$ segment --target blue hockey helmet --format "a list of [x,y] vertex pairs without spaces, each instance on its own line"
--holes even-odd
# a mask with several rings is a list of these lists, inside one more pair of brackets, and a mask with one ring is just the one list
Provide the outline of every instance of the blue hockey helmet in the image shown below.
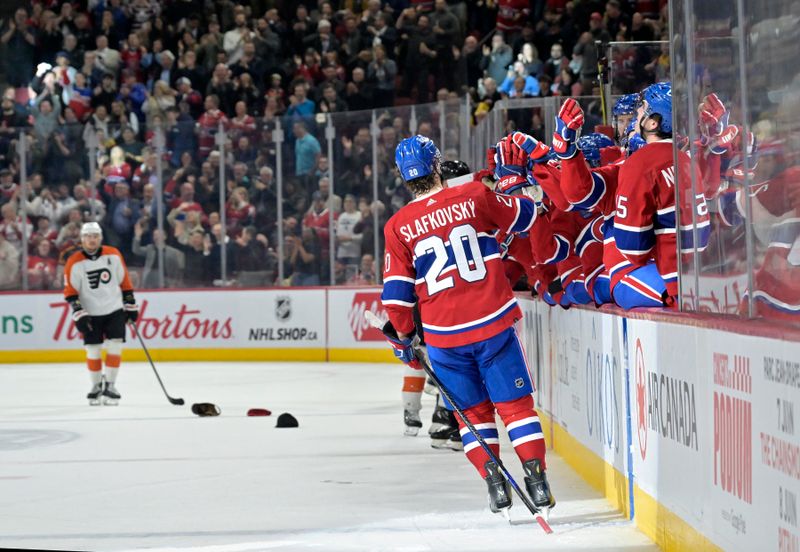
[[598,167],[601,163],[601,158],[600,151],[602,148],[614,146],[614,142],[604,134],[595,132],[580,137],[577,142],[577,146],[582,152],[589,165],[593,167]]
[[430,175],[436,171],[440,171],[441,155],[438,149],[432,140],[422,135],[417,135],[403,140],[397,146],[395,154],[395,160],[402,177],[405,181],[409,181]]
[[642,138],[638,132],[631,134],[636,128],[636,120],[632,119],[629,123],[621,140],[621,145],[626,151],[628,156],[630,156],[643,146],[646,145],[646,141]]
[[623,115],[628,115],[633,114],[636,110],[636,106],[639,98],[638,94],[626,94],[619,97],[614,104],[612,111],[613,115],[616,117]]
[[656,114],[661,117],[660,127],[660,131],[668,134],[672,134],[672,105],[671,82],[660,82],[649,86],[641,94],[640,101],[646,102],[647,104],[644,114],[646,119]]

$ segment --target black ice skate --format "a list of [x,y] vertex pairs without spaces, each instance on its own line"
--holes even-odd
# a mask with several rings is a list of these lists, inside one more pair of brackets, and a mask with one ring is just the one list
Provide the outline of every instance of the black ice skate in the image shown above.
[[108,405],[117,406],[121,396],[115,387],[114,382],[105,382],[102,394],[103,398],[103,404]]
[[[442,421],[439,429],[435,431],[430,431],[431,441],[432,448],[439,449],[449,449],[457,451],[463,450],[463,445],[455,416],[451,411],[445,410],[444,412],[447,416],[446,420]],[[433,416],[436,418],[436,411]]]
[[100,405],[100,397],[102,393],[103,389],[102,381],[93,385],[90,391],[87,395],[88,400],[90,405],[95,406]]
[[511,486],[500,471],[497,465],[494,462],[490,461],[485,464],[485,469],[487,473],[485,479],[488,489],[488,497],[490,510],[494,513],[502,512],[508,520],[508,510],[512,505]]
[[416,412],[408,410],[404,410],[404,419],[405,429],[404,434],[407,436],[414,436],[418,435],[419,431],[422,427],[421,419],[418,411]]
[[549,484],[544,470],[541,469],[541,463],[539,459],[533,459],[524,463],[523,467],[526,474],[525,479],[525,483],[527,491],[535,507],[540,510],[545,518],[547,518],[550,510],[555,506],[556,502],[551,492]]
[[450,412],[443,406],[439,404],[439,400],[437,397],[437,404],[432,415],[431,424],[428,431],[429,435],[433,438],[433,435],[443,429],[455,427],[453,422],[455,421]]

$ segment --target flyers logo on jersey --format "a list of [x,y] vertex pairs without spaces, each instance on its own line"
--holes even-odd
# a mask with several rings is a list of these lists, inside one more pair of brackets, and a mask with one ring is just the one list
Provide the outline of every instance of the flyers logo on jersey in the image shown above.
[[111,272],[105,268],[94,270],[87,272],[87,278],[91,289],[97,289],[100,284],[106,284],[110,282],[111,278]]

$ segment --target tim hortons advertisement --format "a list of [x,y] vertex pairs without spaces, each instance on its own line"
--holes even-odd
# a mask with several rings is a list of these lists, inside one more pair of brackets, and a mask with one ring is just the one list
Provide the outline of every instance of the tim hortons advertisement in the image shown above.
[[375,287],[368,288],[332,288],[328,290],[328,333],[329,347],[336,348],[364,348],[368,349],[385,348],[385,339],[380,331],[370,326],[363,315],[367,311],[372,311],[382,319],[388,318],[380,302],[381,288]]
[[[281,291],[243,291],[227,290],[198,292],[194,291],[146,292],[137,293],[140,310],[138,326],[151,348],[304,348],[325,346],[325,319],[318,315],[325,310],[325,290]],[[38,294],[34,295],[0,295],[1,313],[15,313],[1,316],[0,350],[43,350],[68,349],[80,346],[81,340],[72,320],[69,306],[59,294]]]

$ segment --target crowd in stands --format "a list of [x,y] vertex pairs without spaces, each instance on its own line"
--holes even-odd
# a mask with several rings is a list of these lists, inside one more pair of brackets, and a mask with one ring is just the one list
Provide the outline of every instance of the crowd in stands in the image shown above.
[[[355,0],[297,2],[261,0],[38,0],[18,8],[0,27],[6,85],[0,109],[0,289],[18,288],[25,270],[29,289],[59,288],[60,265],[79,244],[79,226],[90,219],[102,222],[104,242],[120,249],[137,276],[136,286],[157,287],[161,271],[167,286],[207,286],[222,279],[222,257],[226,260],[226,277],[243,285],[375,284],[374,242],[386,219],[411,198],[394,169],[394,146],[411,132],[401,106],[439,101],[417,124],[416,133],[438,137],[439,107],[471,95],[474,125],[502,98],[591,95],[597,91],[598,42],[660,40],[668,33],[665,0],[485,0]],[[643,87],[663,75],[664,61],[656,56],[630,63],[630,79]],[[279,122],[284,132],[282,220],[278,218],[275,129]],[[353,111],[378,109],[378,198],[373,195],[373,140],[369,116],[352,116]],[[331,160],[325,146],[325,114],[335,114],[337,136]],[[278,282],[278,224],[282,224],[284,282]],[[20,166],[20,130],[25,134],[25,167]],[[27,243],[27,266],[21,266],[23,242]],[[332,161],[335,168],[335,194],[330,187]],[[156,197],[160,171],[164,197]],[[218,142],[220,127],[225,141],[221,154]]]

